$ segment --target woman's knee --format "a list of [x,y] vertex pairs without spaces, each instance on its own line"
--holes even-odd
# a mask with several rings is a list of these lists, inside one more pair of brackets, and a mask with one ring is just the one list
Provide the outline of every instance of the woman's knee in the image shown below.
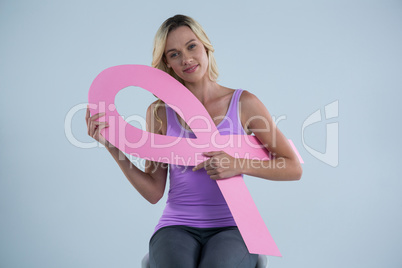
[[190,267],[196,267],[200,248],[199,242],[189,234],[179,228],[169,227],[158,230],[151,238],[149,246],[149,251],[150,267],[174,267],[176,268],[181,267],[185,268]]
[[231,268],[235,267],[244,268],[254,268],[256,265],[258,259],[258,255],[250,254],[238,230],[239,229],[230,229],[219,233],[210,238],[208,242],[204,246],[201,256],[200,265],[199,267],[208,268],[216,267],[223,268]]

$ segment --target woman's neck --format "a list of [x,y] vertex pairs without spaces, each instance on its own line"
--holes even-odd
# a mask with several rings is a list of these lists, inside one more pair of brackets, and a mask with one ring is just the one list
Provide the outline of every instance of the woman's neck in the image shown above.
[[207,79],[203,79],[195,83],[191,83],[185,82],[185,86],[190,90],[204,106],[209,102],[219,96],[219,90],[221,87],[220,85],[213,81],[212,82],[209,78]]

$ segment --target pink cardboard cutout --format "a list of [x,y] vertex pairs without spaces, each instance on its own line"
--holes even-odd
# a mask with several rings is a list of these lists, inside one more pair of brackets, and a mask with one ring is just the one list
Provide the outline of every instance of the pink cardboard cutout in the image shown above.
[[[102,130],[101,133],[108,141],[121,150],[129,154],[149,160],[180,165],[194,166],[208,159],[202,155],[202,152],[223,150],[234,157],[269,160],[269,153],[259,142],[256,137],[248,135],[220,135],[214,123],[205,108],[191,92],[175,79],[163,71],[145,65],[121,65],[108,68],[100,73],[93,82],[89,91],[90,110],[92,115],[103,111],[106,115],[99,120],[109,122],[109,127]],[[127,123],[118,113],[115,108],[114,102],[117,92],[129,86],[138,86],[152,93],[162,100],[171,107],[183,118],[193,131],[197,138],[195,139],[166,136],[143,131]],[[226,201],[250,253],[277,256],[281,255],[264,222],[241,176],[235,176],[229,179],[217,180],[218,185]],[[292,143],[291,144],[302,163],[302,159]]]

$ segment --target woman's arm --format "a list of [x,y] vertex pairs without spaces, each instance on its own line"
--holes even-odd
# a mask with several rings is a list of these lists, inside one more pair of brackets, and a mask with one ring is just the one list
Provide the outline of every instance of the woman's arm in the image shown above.
[[271,117],[267,109],[257,97],[247,91],[243,91],[240,100],[240,116],[243,125],[248,134],[253,133],[264,146],[270,151],[274,158],[270,160],[262,160],[235,158],[222,151],[204,153],[211,158],[195,167],[194,171],[204,167],[212,179],[222,179],[234,176],[240,174],[245,174],[270,180],[279,181],[283,181],[300,180],[302,173],[302,169],[299,161],[295,153],[286,138],[276,126]]
[[253,133],[257,138],[271,153],[274,157],[273,159],[264,161],[247,159],[236,159],[241,165],[241,173],[266,179],[278,181],[284,181],[299,180],[302,175],[302,168],[296,154],[290,145],[288,140],[278,128],[263,103],[253,94],[247,91],[244,91],[241,96],[240,100],[241,104],[241,121],[244,122],[245,129]]
[[[164,193],[167,175],[167,165],[159,162],[146,161],[145,173],[139,169],[128,159],[124,153],[104,139],[100,132],[101,129],[106,127],[109,125],[97,122],[96,119],[102,116],[102,115],[97,114],[89,118],[89,110],[87,110],[87,115],[86,119],[88,127],[88,134],[99,142],[105,145],[107,149],[119,166],[128,180],[144,198],[153,204],[157,203],[160,200]],[[155,133],[158,133],[160,123],[155,120],[152,112],[153,104],[148,107],[146,120],[147,124],[147,131]],[[98,125],[98,127],[94,126]]]

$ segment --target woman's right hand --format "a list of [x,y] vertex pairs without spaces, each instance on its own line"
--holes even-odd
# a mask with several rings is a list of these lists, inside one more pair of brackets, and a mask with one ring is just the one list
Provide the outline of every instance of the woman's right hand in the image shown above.
[[101,135],[100,131],[104,128],[109,127],[109,126],[108,122],[103,122],[95,121],[99,118],[105,115],[105,113],[98,113],[92,116],[90,116],[89,104],[87,107],[86,118],[85,116],[88,131],[88,135],[90,136],[100,143],[105,146],[109,145],[109,142]]

